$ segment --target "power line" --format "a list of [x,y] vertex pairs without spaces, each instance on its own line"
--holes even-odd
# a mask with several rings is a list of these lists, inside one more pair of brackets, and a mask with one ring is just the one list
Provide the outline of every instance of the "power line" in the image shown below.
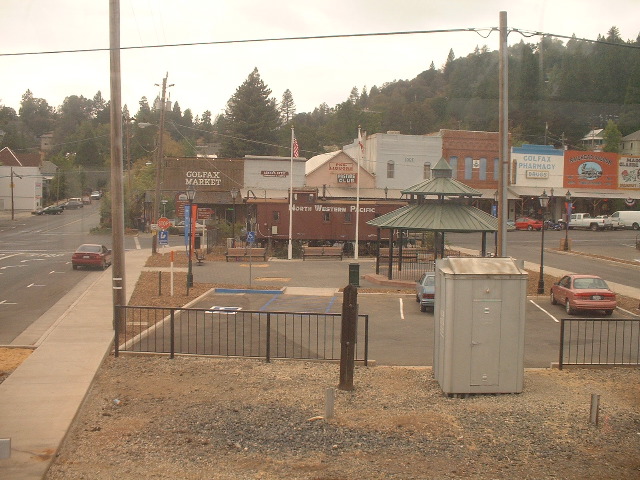
[[[497,31],[496,27],[489,28],[465,28],[409,31],[383,32],[367,33],[322,35],[310,36],[278,37],[255,39],[223,40],[219,41],[197,42],[165,44],[121,47],[120,50],[132,50],[158,48],[195,46],[214,45],[221,45],[253,43],[289,41],[314,40],[320,40],[344,38],[374,37],[442,33],[474,32],[477,33],[487,31]],[[0,56],[20,56],[71,53],[103,52],[112,50],[109,48],[93,48],[91,49],[80,49],[58,50],[30,52],[0,53]]]

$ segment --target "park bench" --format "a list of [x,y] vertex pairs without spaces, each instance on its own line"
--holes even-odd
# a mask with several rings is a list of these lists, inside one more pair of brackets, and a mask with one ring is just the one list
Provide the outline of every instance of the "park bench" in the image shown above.
[[335,247],[331,246],[322,246],[320,247],[303,247],[303,261],[308,257],[340,257],[341,261],[343,258],[343,248],[340,246]]
[[228,249],[226,255],[225,254],[227,263],[231,257],[236,261],[244,259],[261,259],[266,262],[266,248],[260,247],[249,248],[247,247],[233,247]]

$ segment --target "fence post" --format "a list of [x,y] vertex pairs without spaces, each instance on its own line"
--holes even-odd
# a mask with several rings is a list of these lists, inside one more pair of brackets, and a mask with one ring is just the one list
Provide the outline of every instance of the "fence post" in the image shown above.
[[175,354],[175,310],[172,308],[170,311],[170,358],[173,359]]
[[118,306],[115,306],[115,314],[114,331],[115,329],[114,336],[115,334],[114,341],[114,356],[117,358],[119,355],[119,339],[120,321],[120,317],[122,314],[122,307]]
[[341,343],[340,372],[340,382],[338,388],[342,390],[353,390],[353,380],[355,357],[356,327],[357,325],[357,296],[358,288],[350,284],[344,288],[342,314]]
[[269,312],[267,312],[266,338],[266,363],[270,363],[270,359],[271,333],[271,317]]
[[563,358],[564,342],[565,324],[564,319],[561,319],[560,332],[560,340],[559,357],[559,361],[558,366],[559,370],[563,370]]
[[158,273],[158,296],[162,296],[162,273],[160,270]]

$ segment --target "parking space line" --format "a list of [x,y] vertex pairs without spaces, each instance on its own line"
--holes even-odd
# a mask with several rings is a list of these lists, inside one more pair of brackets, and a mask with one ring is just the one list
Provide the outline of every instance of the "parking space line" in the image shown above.
[[404,320],[405,318],[404,314],[403,299],[401,298],[399,298],[399,302],[400,316],[401,320]]
[[277,298],[278,299],[281,294],[282,293],[277,293],[279,294],[274,294],[271,299],[264,304],[259,310],[260,311],[266,311],[266,310],[270,304],[274,302]]
[[546,310],[539,305],[537,303],[530,299],[529,301],[539,309],[543,312],[545,313],[555,321],[553,322],[559,323],[559,321],[556,317]]
[[335,302],[337,297],[337,296],[334,295],[331,299],[325,310],[325,313],[329,313],[331,312],[331,308]]

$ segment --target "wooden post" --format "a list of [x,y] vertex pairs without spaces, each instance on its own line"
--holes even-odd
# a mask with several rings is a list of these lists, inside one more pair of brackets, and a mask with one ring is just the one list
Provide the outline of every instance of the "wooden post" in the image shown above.
[[344,288],[342,314],[341,343],[340,372],[340,382],[338,388],[342,390],[353,390],[353,379],[355,360],[355,350],[357,334],[357,317],[358,313],[357,296],[358,288],[350,284]]

